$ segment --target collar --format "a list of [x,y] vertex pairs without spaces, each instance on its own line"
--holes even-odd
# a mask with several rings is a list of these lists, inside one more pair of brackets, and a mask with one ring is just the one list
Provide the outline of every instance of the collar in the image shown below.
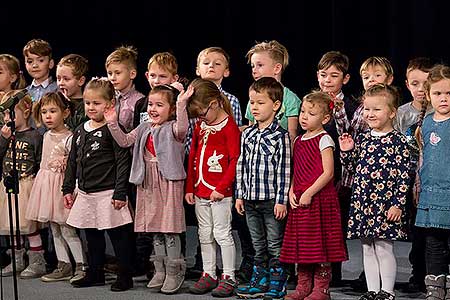
[[256,123],[252,125],[252,128],[261,132],[263,132],[267,130],[270,130],[272,132],[276,131],[280,125],[279,126],[279,122],[277,118],[274,118],[273,122],[268,126],[262,130],[259,130],[258,125],[257,121]]
[[123,93],[119,92],[121,91],[116,91],[116,94],[117,98],[128,98],[131,93],[134,92],[135,88],[135,87],[134,83],[127,92]]
[[31,84],[32,87],[37,87],[42,86],[43,88],[47,88],[53,81],[51,77],[49,76],[46,80],[39,84],[37,84],[34,78]]

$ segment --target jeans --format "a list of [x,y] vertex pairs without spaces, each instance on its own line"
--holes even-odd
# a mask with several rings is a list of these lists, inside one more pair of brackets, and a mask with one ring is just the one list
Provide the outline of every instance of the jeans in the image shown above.
[[274,258],[279,258],[282,244],[285,224],[285,220],[276,220],[274,214],[274,207],[275,203],[274,200],[266,200],[264,201],[244,201],[244,207],[247,221],[255,253],[254,259],[255,265],[267,265],[269,259]]

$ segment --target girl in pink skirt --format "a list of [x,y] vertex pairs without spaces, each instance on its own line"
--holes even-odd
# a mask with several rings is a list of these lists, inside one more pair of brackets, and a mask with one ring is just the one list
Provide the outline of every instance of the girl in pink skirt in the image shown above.
[[86,287],[105,284],[104,268],[106,243],[104,233],[108,233],[118,260],[119,270],[117,278],[111,287],[111,291],[123,291],[133,287],[131,264],[131,226],[132,220],[127,200],[128,181],[130,165],[130,154],[128,149],[121,148],[114,140],[106,124],[104,113],[109,107],[114,107],[115,95],[114,86],[105,78],[93,78],[86,86],[84,93],[85,111],[90,120],[82,124],[75,129],[62,189],[64,196],[64,203],[66,207],[71,209],[67,220],[67,224],[76,228],[84,229],[88,245],[89,267],[84,278],[72,282],[73,287]]

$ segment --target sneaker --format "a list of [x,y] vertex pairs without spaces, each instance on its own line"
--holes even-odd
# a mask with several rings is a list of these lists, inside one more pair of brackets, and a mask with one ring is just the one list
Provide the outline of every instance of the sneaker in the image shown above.
[[72,284],[75,280],[76,281],[83,279],[86,275],[86,271],[87,267],[83,264],[81,263],[77,263],[75,269],[75,271],[72,278],[68,281]]
[[247,286],[236,289],[236,294],[238,298],[247,299],[255,298],[259,298],[263,297],[266,292],[268,291],[269,287],[269,274],[265,268],[261,266],[253,266],[253,273],[250,282]]
[[214,290],[213,288],[211,295],[214,297],[223,298],[227,297],[231,297],[234,293],[234,291],[236,287],[236,282],[228,275],[226,275],[222,274],[221,278],[218,285]]
[[69,263],[64,262],[60,261],[59,263],[58,261],[58,266],[52,273],[42,276],[41,279],[44,282],[53,282],[70,280],[72,277],[72,265]]
[[270,265],[269,273],[270,277],[270,282],[268,291],[264,295],[264,300],[283,299],[286,295],[287,275],[286,271],[277,259],[272,259]]
[[189,288],[190,293],[197,294],[204,294],[211,291],[216,288],[218,284],[218,280],[213,278],[207,273],[203,272],[201,277],[200,278],[194,285]]

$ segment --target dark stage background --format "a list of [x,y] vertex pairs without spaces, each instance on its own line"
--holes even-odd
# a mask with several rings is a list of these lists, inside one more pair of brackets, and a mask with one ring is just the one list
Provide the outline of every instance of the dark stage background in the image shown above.
[[449,62],[450,55],[449,20],[448,1],[417,0],[405,1],[352,1],[340,0],[298,1],[247,1],[243,0],[213,1],[162,1],[143,0],[139,1],[97,0],[24,1],[4,0],[1,6],[2,16],[0,20],[2,38],[0,52],[14,54],[23,62],[22,49],[26,42],[33,38],[46,39],[52,44],[56,61],[66,54],[79,53],[90,60],[90,76],[105,75],[104,62],[108,54],[120,45],[134,45],[139,50],[137,89],[146,93],[149,88],[144,76],[148,59],[156,52],[170,51],[178,58],[179,74],[190,79],[195,77],[196,58],[199,51],[207,46],[221,46],[231,55],[231,76],[223,81],[224,88],[239,97],[243,109],[247,102],[247,90],[252,80],[250,68],[245,59],[246,52],[257,41],[276,39],[288,48],[291,59],[282,81],[301,97],[316,85],[316,65],[323,53],[330,50],[338,50],[349,55],[351,80],[345,90],[347,94],[358,94],[362,88],[358,70],[363,60],[369,56],[387,56],[394,66],[394,84],[402,88],[406,101],[408,95],[404,87],[405,69],[409,59],[416,56],[428,56],[440,62]]

